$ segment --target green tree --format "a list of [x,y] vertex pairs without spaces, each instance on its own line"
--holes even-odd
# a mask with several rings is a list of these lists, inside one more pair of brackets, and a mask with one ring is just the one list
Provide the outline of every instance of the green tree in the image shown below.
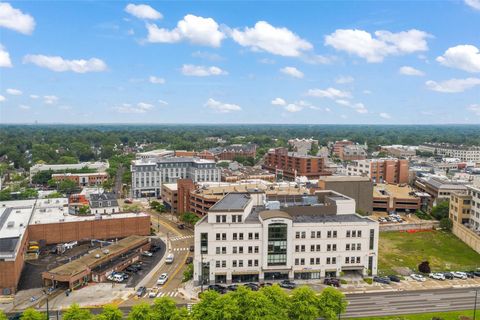
[[8,319],[4,312],[1,310],[0,311],[0,320],[7,320]]
[[66,179],[58,183],[58,185],[57,190],[62,193],[70,194],[75,192],[78,188],[78,186],[75,182],[71,180]]
[[239,286],[237,290],[231,293],[230,294],[237,304],[239,308],[239,315],[241,315],[243,319],[269,319],[273,320],[277,319],[277,315],[275,312],[275,307],[271,301],[262,293],[258,291],[252,291],[243,286]]
[[98,320],[122,320],[123,318],[123,312],[117,307],[119,306],[111,305],[105,305],[102,311],[97,317]]
[[453,223],[451,219],[447,217],[445,217],[440,220],[440,228],[444,230],[445,231],[451,231],[453,226]]
[[78,159],[76,157],[70,156],[61,156],[58,160],[57,162],[60,164],[76,164],[78,163]]
[[58,192],[54,192],[50,194],[45,197],[45,198],[49,199],[54,198],[59,198],[63,197],[63,194],[62,194]]
[[176,304],[174,300],[168,297],[161,297],[163,298],[159,298],[155,299],[153,304],[151,307],[152,317],[157,320],[170,320],[174,318],[174,317],[178,315],[178,310],[176,306]]
[[448,201],[443,201],[438,204],[432,208],[431,214],[436,220],[440,220],[444,218],[448,218],[449,212],[449,201],[447,200]]
[[91,212],[89,207],[88,205],[84,205],[80,207],[78,213],[80,215],[86,215],[90,213]]
[[151,320],[155,319],[152,315],[152,313],[149,304],[145,303],[139,303],[141,304],[134,305],[131,309],[128,315],[127,320]]
[[307,320],[313,320],[319,318],[319,299],[314,291],[310,288],[306,286],[302,286],[297,288],[292,291],[291,299],[291,303],[289,307],[289,311],[290,319]]
[[93,319],[93,315],[91,313],[88,309],[83,309],[77,304],[73,304],[63,312],[62,317],[63,320],[89,320]]
[[260,292],[268,299],[270,300],[275,309],[275,313],[277,314],[277,319],[287,319],[289,318],[288,314],[288,310],[290,310],[290,299],[287,293],[283,290],[282,290],[278,284],[274,284],[274,285],[261,288]]
[[344,294],[338,290],[332,287],[326,287],[322,292],[319,297],[319,304],[320,316],[324,317],[327,320],[332,320],[337,318],[340,314],[345,312],[348,304]]
[[[222,311],[220,307],[220,294],[212,290],[207,290],[201,294],[201,299],[199,303],[193,305],[192,310],[192,318],[196,320],[212,320],[235,319],[234,317],[230,317],[222,318]],[[228,294],[224,296],[230,296],[230,292]]]
[[181,220],[185,223],[192,226],[196,224],[200,219],[197,215],[191,212],[184,212],[180,217]]
[[[29,309],[24,310],[21,317],[21,320],[45,320],[47,319],[46,314],[43,313],[36,310],[32,308],[27,308]],[[1,320],[1,315],[0,318]]]
[[188,264],[183,273],[183,280],[181,281],[185,282],[191,280],[193,277],[193,272],[194,272],[193,268],[193,264],[191,263],[189,264]]

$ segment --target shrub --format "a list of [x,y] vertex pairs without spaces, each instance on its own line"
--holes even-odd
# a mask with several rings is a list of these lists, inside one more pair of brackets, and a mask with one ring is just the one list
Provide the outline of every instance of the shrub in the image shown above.
[[431,267],[430,269],[429,263],[428,261],[424,261],[420,263],[418,267],[419,272],[427,274],[431,272]]
[[365,279],[363,279],[365,283],[366,281],[366,283],[371,285],[373,283],[373,279],[371,278],[364,278]]
[[347,280],[343,279],[341,279],[340,282],[342,284],[347,284],[348,283]]

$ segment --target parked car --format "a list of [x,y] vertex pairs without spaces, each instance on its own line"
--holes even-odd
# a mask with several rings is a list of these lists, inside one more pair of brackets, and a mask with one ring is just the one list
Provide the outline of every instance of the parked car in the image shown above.
[[143,268],[141,263],[137,262],[138,263],[131,264],[132,267],[137,269],[138,270],[142,270]]
[[475,271],[473,272],[476,277],[480,277],[480,270]]
[[139,297],[141,297],[145,295],[147,290],[146,287],[142,286],[138,288],[136,292],[136,296]]
[[161,248],[162,247],[158,245],[154,245],[150,248],[150,252],[154,253],[160,250]]
[[447,272],[443,273],[443,274],[445,278],[446,279],[450,279],[448,280],[454,279],[454,277],[453,273],[449,272]]
[[115,272],[115,274],[121,275],[125,280],[129,278],[129,275],[127,273],[123,272]]
[[185,224],[179,224],[177,225],[178,229],[185,229]]
[[129,266],[124,270],[127,272],[133,273],[137,273],[139,270],[139,269],[133,266]]
[[156,284],[163,285],[167,282],[168,278],[168,274],[166,273],[162,273],[158,279]]
[[154,298],[158,295],[159,291],[159,288],[155,287],[151,289],[150,290],[148,294],[149,299],[150,298]]
[[190,256],[186,258],[185,263],[188,264],[192,263],[193,261],[193,257]]
[[423,275],[417,274],[411,274],[410,277],[414,280],[421,282],[427,281],[426,280],[426,279]]
[[327,285],[336,287],[340,287],[340,283],[339,279],[333,278],[325,278],[324,280],[324,284]]
[[226,287],[222,286],[223,285],[213,284],[208,286],[208,290],[212,290],[217,292],[221,294],[223,294],[227,292],[227,291]]
[[465,271],[464,273],[466,274],[468,278],[474,278],[475,276],[473,271]]
[[255,283],[247,283],[246,282],[245,287],[249,288],[253,291],[257,291],[259,290],[259,286]]
[[442,280],[442,281],[446,279],[444,275],[445,274],[439,273],[431,273],[430,272],[429,277],[436,280]]
[[463,280],[467,279],[467,277],[466,273],[457,271],[458,272],[453,272],[454,277],[456,278],[463,279]]
[[227,286],[227,290],[232,291],[236,291],[238,289],[238,285],[237,284],[234,284]]
[[148,257],[152,257],[153,255],[153,253],[149,251],[144,251],[143,250],[142,255]]
[[389,275],[388,277],[390,281],[395,282],[399,282],[401,281],[400,277],[399,277],[395,275]]
[[374,276],[373,279],[374,283],[375,282],[386,284],[390,284],[391,282],[389,278],[387,277],[382,277]]
[[293,282],[289,280],[282,280],[284,281],[280,282],[280,287],[288,289],[294,289],[296,288],[296,284]]

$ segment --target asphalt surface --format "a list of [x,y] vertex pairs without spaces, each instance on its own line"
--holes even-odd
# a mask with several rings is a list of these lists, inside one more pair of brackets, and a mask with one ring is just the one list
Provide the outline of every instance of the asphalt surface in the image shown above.
[[[378,316],[395,315],[415,313],[454,311],[455,310],[472,310],[472,317],[475,298],[475,288],[461,288],[459,289],[442,289],[415,291],[391,292],[386,292],[363,294],[357,294],[347,295],[347,299],[349,303],[346,314],[341,317],[361,317]],[[479,292],[479,296],[477,302],[477,307],[480,307],[480,288],[476,288]],[[480,319],[480,310],[477,310],[477,319]]]

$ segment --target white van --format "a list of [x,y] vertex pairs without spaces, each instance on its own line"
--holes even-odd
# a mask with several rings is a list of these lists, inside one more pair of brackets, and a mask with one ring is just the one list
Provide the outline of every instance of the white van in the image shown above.
[[165,264],[172,264],[174,260],[174,255],[173,253],[169,253],[166,258],[165,262],[167,263]]
[[119,274],[115,274],[113,277],[113,281],[118,282],[119,282],[119,283],[124,281],[124,277],[123,276]]

